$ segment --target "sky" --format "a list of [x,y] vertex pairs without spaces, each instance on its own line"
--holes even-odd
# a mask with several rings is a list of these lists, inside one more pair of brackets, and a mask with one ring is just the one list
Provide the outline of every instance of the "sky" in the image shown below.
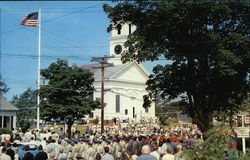
[[[0,52],[0,73],[4,82],[5,82],[10,89],[8,93],[4,95],[9,101],[15,95],[20,95],[28,88],[36,89],[37,85],[38,45],[38,27],[28,27],[20,25],[20,23],[24,16],[32,12],[37,12],[40,7],[41,9],[41,61],[41,69],[46,68],[59,58],[68,60],[70,65],[75,64],[79,65],[91,63],[91,57],[98,56],[109,55],[109,41],[110,33],[107,33],[107,28],[110,22],[107,16],[102,9],[103,4],[108,4],[115,5],[109,1],[78,1],[72,2],[68,1],[58,2],[47,1],[43,2],[39,1],[2,1],[0,4]],[[147,62],[142,65],[147,69],[149,73],[152,73],[152,68],[156,65],[163,62]]]

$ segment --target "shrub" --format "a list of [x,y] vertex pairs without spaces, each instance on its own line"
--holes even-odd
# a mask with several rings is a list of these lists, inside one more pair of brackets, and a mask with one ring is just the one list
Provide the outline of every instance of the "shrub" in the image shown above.
[[5,134],[11,134],[9,135],[13,136],[13,134],[11,130],[7,128],[0,128],[0,135]]

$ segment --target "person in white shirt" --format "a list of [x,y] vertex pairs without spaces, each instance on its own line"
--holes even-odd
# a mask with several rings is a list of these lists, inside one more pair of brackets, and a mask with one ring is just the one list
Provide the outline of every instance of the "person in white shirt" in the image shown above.
[[153,146],[153,152],[149,153],[152,155],[158,160],[160,160],[160,155],[158,151],[158,147],[156,146],[157,145]]
[[175,156],[174,156],[172,147],[167,146],[169,147],[167,147],[167,152],[162,158],[162,160],[174,160]]
[[4,146],[2,149],[2,154],[0,155],[0,159],[3,160],[11,160],[11,157],[10,156],[6,154],[7,150],[6,146],[5,148]]
[[105,153],[101,160],[114,160],[114,157],[110,154],[109,153],[109,147],[105,147],[104,149]]

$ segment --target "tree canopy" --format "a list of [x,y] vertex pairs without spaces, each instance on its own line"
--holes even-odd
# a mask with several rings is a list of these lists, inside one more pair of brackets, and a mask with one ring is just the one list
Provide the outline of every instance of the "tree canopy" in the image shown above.
[[21,128],[21,129],[25,131],[30,128],[30,127],[34,121],[32,120],[34,120],[36,116],[37,100],[37,91],[30,88],[29,88],[23,92],[20,96],[16,95],[13,96],[11,102],[13,104],[19,109],[17,113],[17,126]]
[[7,86],[3,80],[2,82],[2,78],[0,74],[0,95],[1,97],[4,93],[8,92],[9,88]]
[[155,66],[151,75],[147,83],[149,92],[149,100],[155,100],[155,95],[158,94],[163,98],[173,99],[182,94],[187,94],[182,98],[187,104],[185,110],[203,132],[212,127],[212,120],[216,115],[213,113],[224,113],[228,115],[232,115],[239,111],[239,107],[249,92],[250,50],[250,4],[243,2],[224,2],[188,1],[188,3],[180,1],[157,1],[137,0],[133,1],[122,1],[113,7],[108,5],[104,5],[104,10],[107,13],[111,23],[107,30],[116,29],[119,24],[129,23],[136,26],[136,31],[129,35],[124,47],[132,48],[121,53],[123,62],[132,61],[153,61],[161,59],[172,60],[172,64],[160,65]]
[[68,66],[68,62],[65,60],[59,60],[49,65],[50,66],[46,69],[41,70],[41,75],[45,78],[46,84],[42,86],[39,93],[41,98],[40,106],[41,116],[46,120],[56,119],[65,120],[69,128],[68,133],[70,138],[71,131],[71,127],[74,121],[78,119],[83,117],[88,114],[94,109],[99,107],[99,101],[94,101],[91,96],[94,90],[93,83],[94,82],[93,73],[89,72],[88,70],[84,70],[76,66]]

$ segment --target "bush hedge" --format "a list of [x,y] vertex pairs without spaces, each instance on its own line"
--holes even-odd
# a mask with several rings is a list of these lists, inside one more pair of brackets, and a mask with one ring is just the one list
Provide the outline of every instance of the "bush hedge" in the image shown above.
[[0,135],[5,134],[11,134],[9,135],[13,136],[13,134],[11,130],[7,128],[0,128]]

